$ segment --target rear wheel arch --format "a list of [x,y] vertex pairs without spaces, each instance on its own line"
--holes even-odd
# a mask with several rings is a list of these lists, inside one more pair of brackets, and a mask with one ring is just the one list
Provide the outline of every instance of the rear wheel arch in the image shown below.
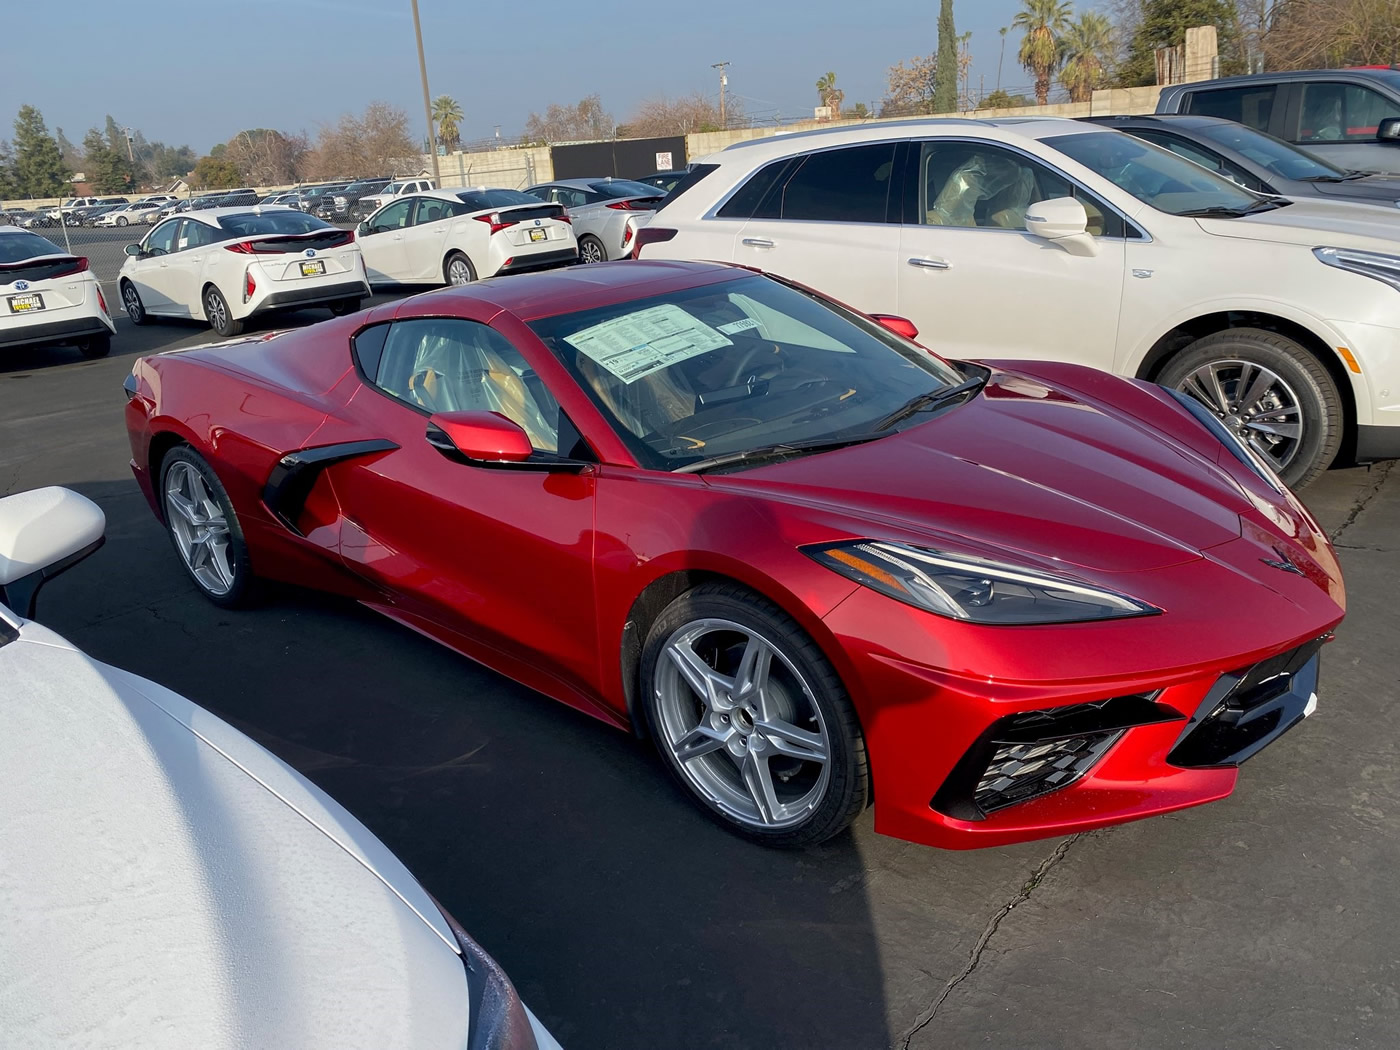
[[1136,378],[1154,382],[1175,355],[1200,339],[1231,329],[1250,328],[1274,333],[1290,339],[1305,349],[1328,373],[1340,397],[1344,414],[1342,440],[1336,463],[1346,462],[1354,455],[1357,430],[1357,406],[1351,378],[1342,359],[1327,341],[1306,326],[1279,316],[1256,311],[1225,311],[1200,316],[1181,323],[1160,337],[1146,353],[1135,372]]
[[444,252],[441,265],[441,271],[444,282],[451,284],[447,268],[454,258],[461,257],[467,264],[472,281],[479,279],[480,271],[468,252],[458,247],[453,247]]
[[[165,459],[173,449],[181,447],[190,447],[190,443],[181,435],[173,431],[160,431],[152,436],[148,450],[148,468],[152,483],[158,493],[160,473]],[[157,499],[158,514],[164,523],[163,504]]]

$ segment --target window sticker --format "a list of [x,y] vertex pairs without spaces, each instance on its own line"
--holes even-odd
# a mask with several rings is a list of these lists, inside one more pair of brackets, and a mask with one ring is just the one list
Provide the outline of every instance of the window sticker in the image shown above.
[[663,304],[606,321],[575,333],[563,340],[624,383],[630,384],[677,363],[733,343],[718,331],[673,304]]
[[718,326],[718,331],[728,335],[732,335],[745,330],[752,329],[756,329],[760,327],[759,322],[751,318],[744,318],[744,319],[724,324]]

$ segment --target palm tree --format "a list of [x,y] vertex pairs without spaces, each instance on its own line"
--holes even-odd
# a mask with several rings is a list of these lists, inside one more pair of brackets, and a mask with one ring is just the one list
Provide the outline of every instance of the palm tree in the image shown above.
[[817,80],[816,85],[822,106],[830,107],[833,119],[839,119],[841,106],[844,99],[844,91],[836,87],[836,73],[828,72]]
[[1112,24],[1107,16],[1096,12],[1085,12],[1078,20],[1067,27],[1061,42],[1061,51],[1064,61],[1059,80],[1069,93],[1071,102],[1089,102],[1093,92],[1105,79],[1106,57],[1111,51]]
[[1052,77],[1061,62],[1060,39],[1068,27],[1072,6],[1069,0],[1022,0],[1022,9],[1013,17],[1012,26],[1023,30],[1023,38],[1018,55],[1021,65],[1034,76],[1037,104],[1043,106],[1047,104]]
[[442,94],[434,100],[431,108],[434,121],[438,125],[438,139],[446,149],[453,150],[460,142],[459,125],[463,117],[463,111],[454,98]]

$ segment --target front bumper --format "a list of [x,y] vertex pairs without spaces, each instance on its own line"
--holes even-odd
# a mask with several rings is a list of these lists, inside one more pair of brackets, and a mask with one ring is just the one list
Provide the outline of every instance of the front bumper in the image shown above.
[[1385,426],[1361,425],[1357,429],[1357,445],[1355,459],[1358,464],[1365,464],[1383,460],[1400,458],[1400,425]]

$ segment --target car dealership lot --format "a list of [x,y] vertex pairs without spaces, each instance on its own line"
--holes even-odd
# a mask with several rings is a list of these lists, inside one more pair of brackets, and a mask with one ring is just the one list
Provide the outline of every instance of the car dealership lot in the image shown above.
[[0,361],[0,493],[67,483],[100,502],[108,516],[108,543],[86,570],[55,581],[41,599],[45,621],[96,656],[156,679],[217,712],[317,781],[373,829],[509,971],[526,999],[566,1046],[636,1047],[1127,1046],[1394,1046],[1400,1025],[1393,899],[1400,868],[1394,650],[1400,619],[1391,598],[1400,579],[1400,480],[1391,466],[1329,473],[1305,494],[1337,542],[1349,585],[1350,614],[1324,657],[1319,713],[1246,766],[1235,798],[1205,808],[1074,838],[977,853],[943,853],[874,836],[867,815],[853,831],[808,854],[762,851],[711,825],[667,782],[650,748],[512,684],[386,621],[332,599],[283,590],[254,612],[228,613],[205,603],[187,581],[128,473],[121,384],[135,355],[208,340],[204,325],[172,322],[137,331],[121,317],[111,359],[87,363],[67,348],[13,352]]

